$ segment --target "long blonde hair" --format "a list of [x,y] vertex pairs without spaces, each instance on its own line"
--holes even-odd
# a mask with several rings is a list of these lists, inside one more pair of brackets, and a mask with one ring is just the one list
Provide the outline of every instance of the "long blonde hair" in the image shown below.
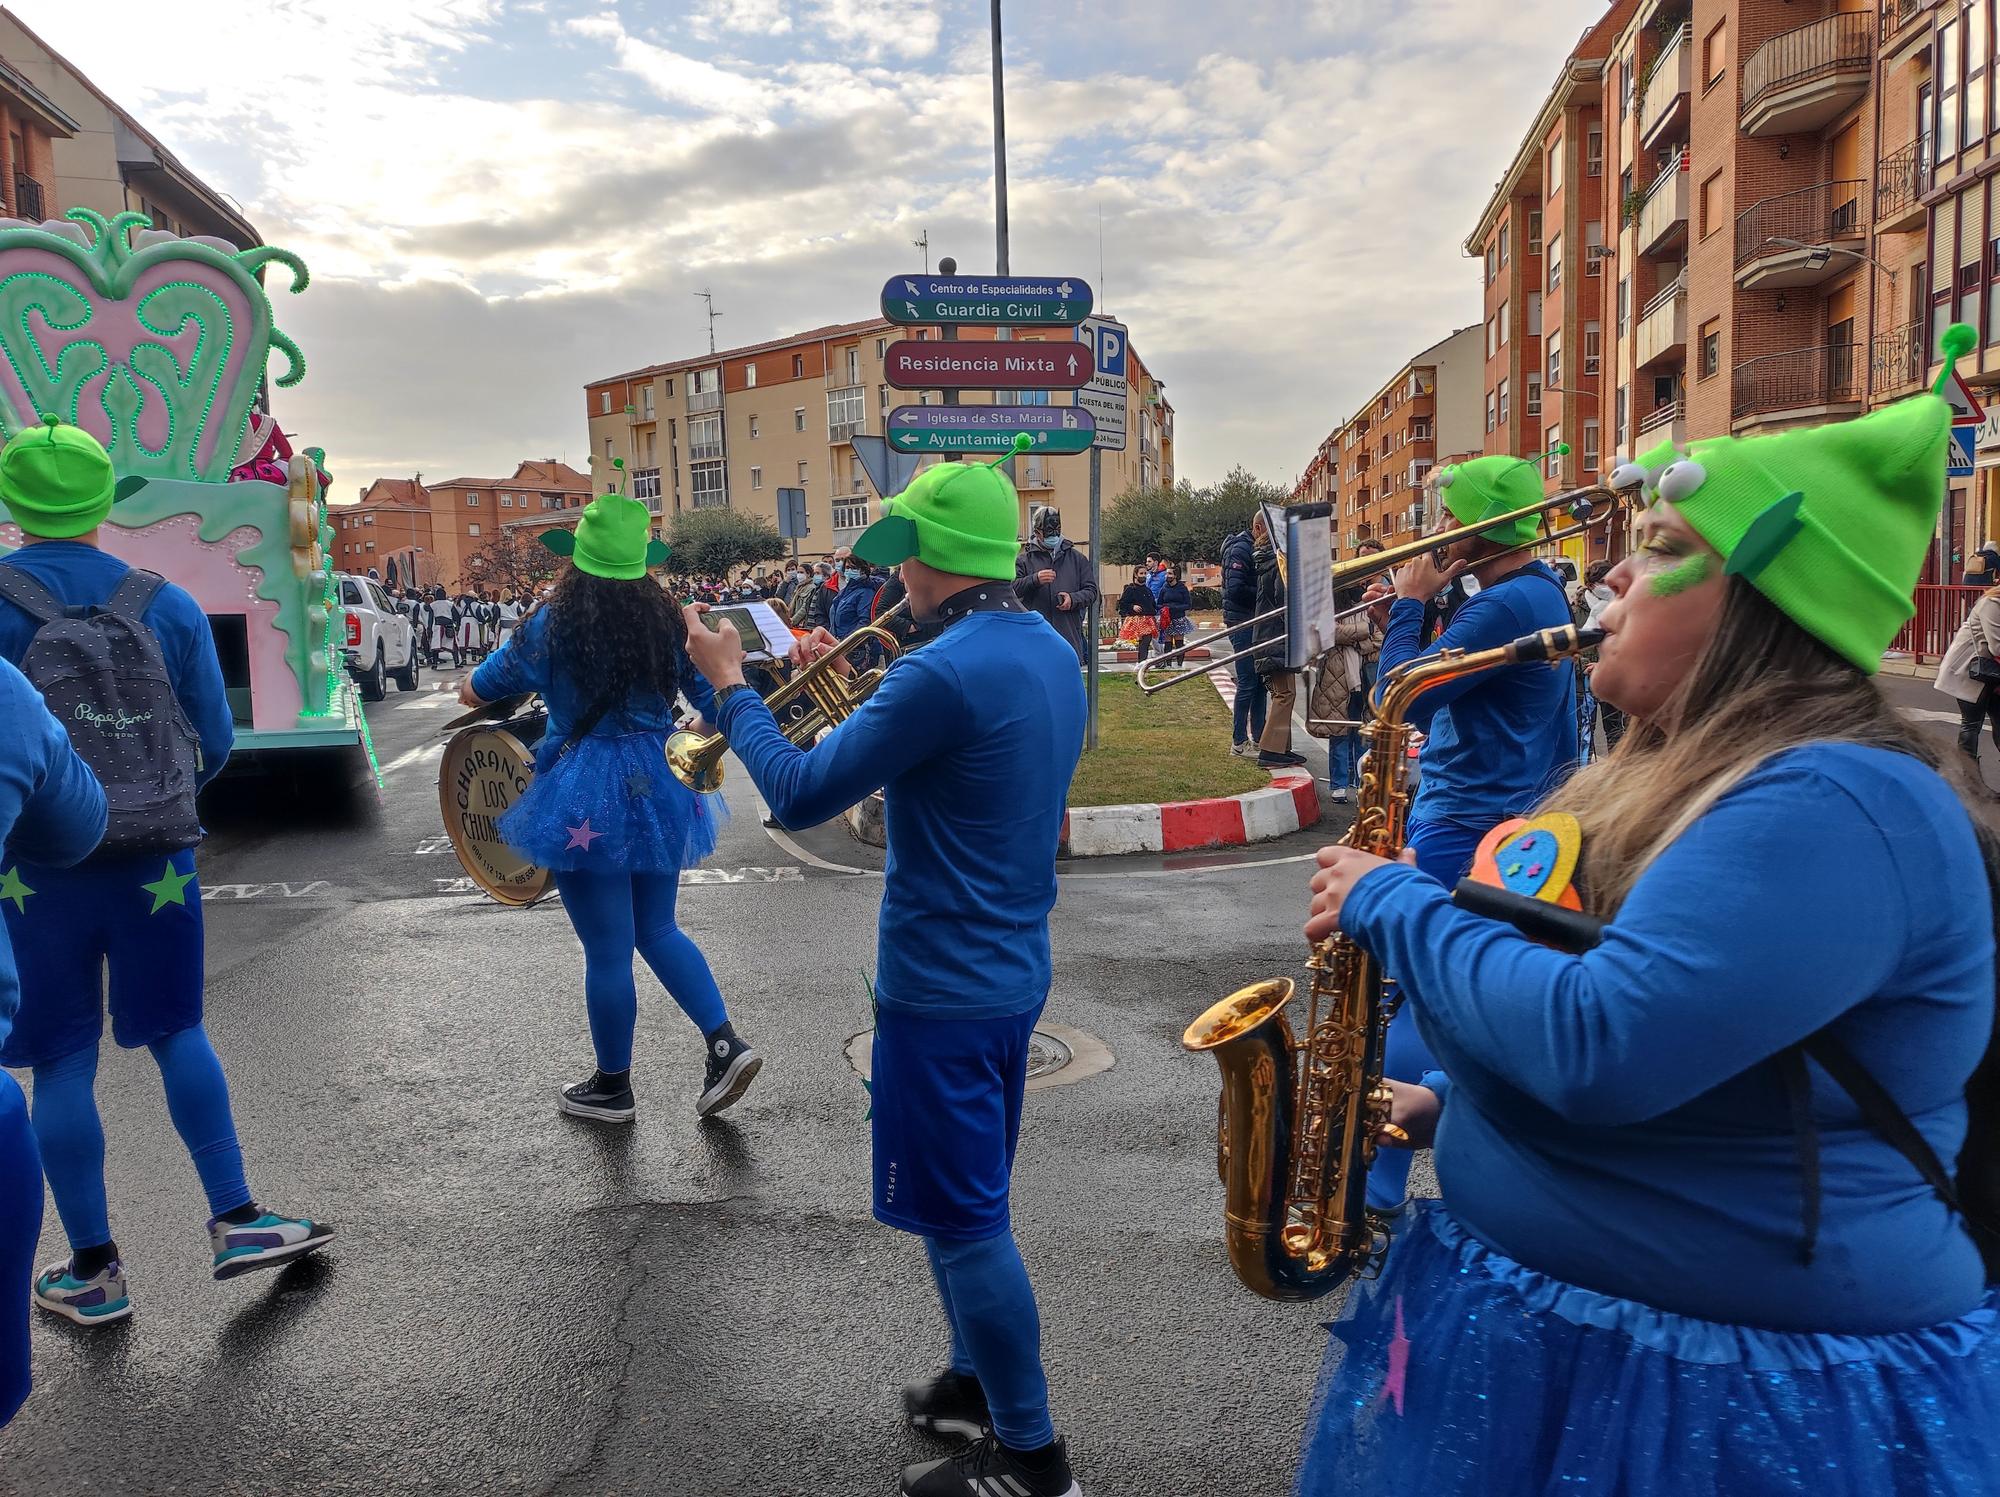
[[1588,908],[1603,919],[1613,916],[1647,866],[1734,786],[1777,753],[1812,742],[1840,741],[1901,751],[1945,774],[1971,809],[1964,768],[1946,762],[1906,724],[1866,674],[1799,627],[1747,583],[1731,577],[1717,630],[1657,721],[1635,721],[1612,754],[1579,772],[1551,795],[1540,809],[1573,813],[1583,828],[1580,886]]

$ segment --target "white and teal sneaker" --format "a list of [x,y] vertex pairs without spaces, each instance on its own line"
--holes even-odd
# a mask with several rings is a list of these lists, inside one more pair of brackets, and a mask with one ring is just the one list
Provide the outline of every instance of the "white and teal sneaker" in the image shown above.
[[209,1220],[208,1228],[213,1254],[212,1276],[219,1281],[260,1269],[282,1266],[328,1245],[334,1238],[332,1227],[304,1219],[291,1219],[267,1212],[247,1223],[235,1224],[216,1217]]
[[132,1308],[121,1262],[114,1260],[88,1279],[78,1279],[71,1274],[69,1261],[47,1266],[34,1280],[32,1291],[34,1303],[45,1310],[86,1326],[109,1324],[131,1316]]

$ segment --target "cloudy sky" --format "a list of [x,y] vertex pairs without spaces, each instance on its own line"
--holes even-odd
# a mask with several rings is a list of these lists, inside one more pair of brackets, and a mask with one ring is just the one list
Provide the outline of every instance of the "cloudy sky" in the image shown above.
[[[700,289],[712,289],[728,345],[871,315],[883,279],[917,267],[919,235],[970,272],[993,268],[990,82],[984,0],[65,0],[9,0],[15,11],[314,269],[312,289],[278,309],[309,361],[306,383],[281,397],[281,423],[326,447],[343,496],[377,474],[503,473],[520,457],[584,452],[584,381],[706,348]],[[1017,272],[1082,274],[1121,318],[1177,408],[1180,471],[1200,483],[1239,463],[1289,483],[1334,421],[1419,348],[1480,315],[1476,270],[1458,248],[1561,61],[1604,0],[1008,0],[1007,68],[1012,260]]]

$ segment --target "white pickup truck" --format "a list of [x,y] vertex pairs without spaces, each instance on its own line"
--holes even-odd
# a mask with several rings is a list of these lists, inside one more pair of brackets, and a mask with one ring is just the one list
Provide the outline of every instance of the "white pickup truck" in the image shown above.
[[418,688],[420,664],[411,619],[397,610],[380,585],[371,579],[336,573],[340,604],[344,612],[344,652],[348,668],[356,679],[364,700],[379,701],[386,695],[386,680],[392,677],[402,691],[414,691]]

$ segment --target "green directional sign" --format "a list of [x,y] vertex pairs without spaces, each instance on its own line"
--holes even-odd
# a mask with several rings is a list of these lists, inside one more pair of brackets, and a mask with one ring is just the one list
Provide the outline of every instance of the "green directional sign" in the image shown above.
[[1021,406],[917,406],[895,408],[887,422],[889,446],[903,453],[1001,453],[1011,451],[1016,434],[1027,433],[1032,443],[1026,453],[1064,455],[1090,451],[1096,428],[1089,412],[1076,407]]
[[1075,277],[992,277],[915,275],[892,278],[883,288],[881,306],[886,320],[899,325],[985,326],[1074,326],[1082,323],[1092,310],[1093,294],[1088,284]]

